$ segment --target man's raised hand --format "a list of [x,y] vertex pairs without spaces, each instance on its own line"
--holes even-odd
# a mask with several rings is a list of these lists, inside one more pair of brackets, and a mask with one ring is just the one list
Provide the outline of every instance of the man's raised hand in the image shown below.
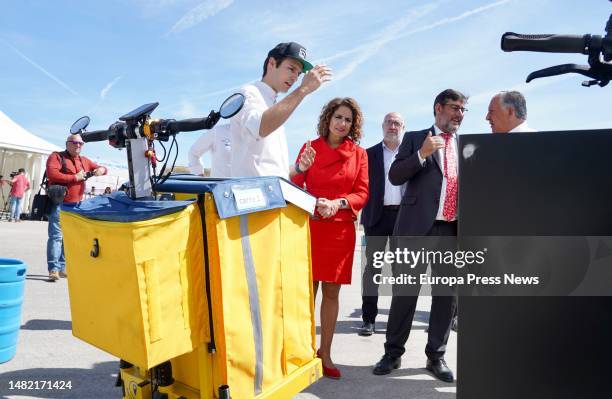
[[317,65],[304,75],[300,88],[307,94],[311,93],[318,89],[322,84],[331,80],[332,73],[330,68],[324,64],[320,65]]

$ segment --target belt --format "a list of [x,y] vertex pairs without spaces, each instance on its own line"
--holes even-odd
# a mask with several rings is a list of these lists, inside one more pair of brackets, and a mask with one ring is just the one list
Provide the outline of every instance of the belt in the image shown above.
[[386,205],[382,207],[384,208],[382,209],[386,210],[390,210],[397,211],[400,209],[400,205]]

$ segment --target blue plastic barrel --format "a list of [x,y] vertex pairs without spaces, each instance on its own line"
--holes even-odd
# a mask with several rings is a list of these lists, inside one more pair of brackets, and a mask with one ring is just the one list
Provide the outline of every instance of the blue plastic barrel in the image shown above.
[[16,352],[18,333],[20,328],[21,310],[24,294],[24,286],[26,274],[26,266],[23,262],[16,259],[0,258],[0,363],[6,362],[12,359]]

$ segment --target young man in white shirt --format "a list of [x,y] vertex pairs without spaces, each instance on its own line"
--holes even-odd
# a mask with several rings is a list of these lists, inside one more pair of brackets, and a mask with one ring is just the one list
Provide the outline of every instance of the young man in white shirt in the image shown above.
[[[240,91],[245,97],[245,104],[239,113],[232,118],[230,124],[232,146],[231,177],[278,176],[286,178],[308,168],[314,158],[314,150],[310,148],[303,156],[298,170],[289,165],[287,143],[283,125],[289,117],[305,97],[319,88],[321,84],[331,79],[331,69],[324,65],[312,66],[306,59],[306,49],[296,42],[279,44],[270,51],[264,63],[262,80],[242,87]],[[296,82],[302,72],[305,74],[299,87],[276,103],[277,93],[287,93]]]

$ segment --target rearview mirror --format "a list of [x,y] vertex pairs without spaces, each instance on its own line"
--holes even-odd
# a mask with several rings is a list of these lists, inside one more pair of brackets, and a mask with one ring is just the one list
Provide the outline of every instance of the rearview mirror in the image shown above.
[[221,118],[226,119],[230,118],[238,113],[244,105],[245,99],[244,95],[240,93],[235,93],[228,97],[222,104],[219,110],[219,115],[220,113]]
[[87,126],[88,126],[90,122],[90,118],[87,116],[83,116],[75,121],[72,125],[70,129],[70,133],[73,134],[78,134],[85,130]]

